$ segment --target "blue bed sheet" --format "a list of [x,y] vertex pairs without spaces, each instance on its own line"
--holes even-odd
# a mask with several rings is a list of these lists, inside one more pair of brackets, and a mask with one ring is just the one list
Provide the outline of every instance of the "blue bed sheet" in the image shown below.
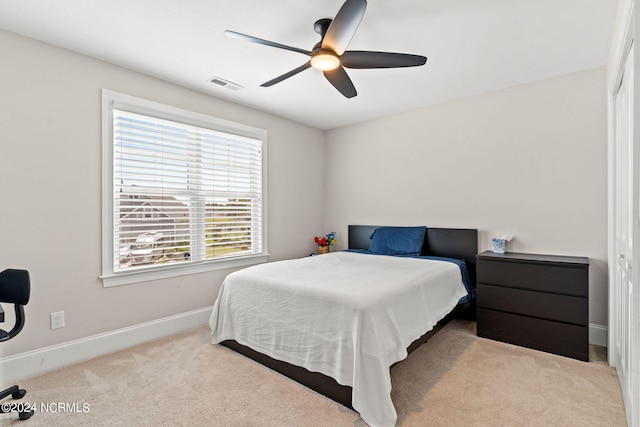
[[[468,294],[459,300],[457,304],[461,304],[475,298],[475,289],[471,281],[465,261],[460,259],[446,257],[432,256],[424,256],[420,255],[416,256],[412,255],[399,255],[395,254],[386,256],[394,256],[415,258],[437,260],[451,262],[457,265],[460,269],[463,282]],[[361,249],[347,249],[346,252],[352,252],[373,255],[383,255],[381,254],[374,253]]]

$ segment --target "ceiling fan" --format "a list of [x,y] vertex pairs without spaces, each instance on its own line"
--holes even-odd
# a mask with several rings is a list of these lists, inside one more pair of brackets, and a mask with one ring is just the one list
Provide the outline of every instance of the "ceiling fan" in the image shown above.
[[409,67],[424,65],[427,61],[427,57],[416,55],[399,53],[368,51],[346,51],[364,15],[367,4],[366,0],[346,0],[333,20],[326,18],[316,21],[313,28],[321,37],[321,41],[314,46],[311,51],[281,44],[228,30],[223,33],[227,36],[259,44],[296,52],[310,56],[310,60],[301,66],[262,84],[261,87],[269,87],[299,73],[311,67],[321,70],[329,82],[345,97],[351,98],[357,95],[356,89],[344,68],[363,69]]

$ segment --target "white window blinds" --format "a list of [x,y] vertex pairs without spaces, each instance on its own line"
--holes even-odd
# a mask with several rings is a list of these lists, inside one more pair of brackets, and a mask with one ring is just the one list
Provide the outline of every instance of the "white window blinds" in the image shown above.
[[261,140],[121,110],[113,108],[113,271],[118,272],[170,264],[187,263],[259,254],[263,252],[262,144]]

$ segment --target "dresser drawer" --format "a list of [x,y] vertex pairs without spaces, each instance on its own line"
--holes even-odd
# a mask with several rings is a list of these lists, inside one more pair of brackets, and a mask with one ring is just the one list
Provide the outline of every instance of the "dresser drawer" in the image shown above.
[[574,358],[585,361],[589,360],[588,327],[561,323],[540,319],[477,308],[477,335],[483,337]]
[[588,297],[588,268],[582,265],[567,264],[561,265],[550,263],[537,263],[514,261],[507,261],[481,258],[477,259],[477,282],[479,283],[561,294]]
[[588,302],[586,298],[538,292],[520,289],[487,285],[478,283],[476,291],[476,301],[477,307],[518,314],[584,326],[588,326]]

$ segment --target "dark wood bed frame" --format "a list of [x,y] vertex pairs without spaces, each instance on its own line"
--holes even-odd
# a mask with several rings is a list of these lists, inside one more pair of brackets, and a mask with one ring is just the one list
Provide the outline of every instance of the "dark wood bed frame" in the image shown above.
[[[314,390],[351,409],[352,391],[351,387],[338,384],[333,378],[317,372],[311,372],[304,368],[280,361],[258,352],[233,340],[225,340],[221,344],[262,364]],[[462,259],[466,261],[471,281],[475,287],[477,244],[477,229],[427,228],[424,244],[422,250],[422,255],[441,256]],[[348,225],[348,249],[368,249],[370,241],[369,236],[378,226],[368,226]],[[467,311],[475,305],[474,301],[459,306],[451,313],[439,322],[434,328],[412,343],[407,349],[409,354],[419,347],[457,315],[462,312]]]

